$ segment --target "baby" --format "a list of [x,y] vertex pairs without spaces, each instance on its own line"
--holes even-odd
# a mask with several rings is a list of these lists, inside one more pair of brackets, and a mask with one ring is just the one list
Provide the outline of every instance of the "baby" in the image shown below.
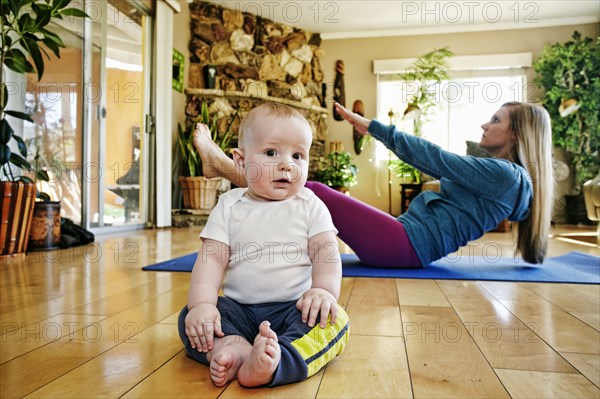
[[[310,377],[344,350],[349,334],[348,315],[337,304],[341,283],[341,264],[336,237],[337,232],[326,207],[305,185],[307,178],[312,132],[306,119],[291,107],[267,102],[250,111],[239,128],[239,148],[233,150],[234,164],[243,171],[248,187],[234,189],[222,195],[201,234],[203,242],[191,276],[188,303],[179,316],[180,335],[189,356],[210,366],[211,379],[216,386],[222,386],[236,378],[242,386],[274,386],[300,381]],[[197,148],[211,135],[206,126],[199,124],[194,136]],[[222,284],[223,296],[218,295]]]

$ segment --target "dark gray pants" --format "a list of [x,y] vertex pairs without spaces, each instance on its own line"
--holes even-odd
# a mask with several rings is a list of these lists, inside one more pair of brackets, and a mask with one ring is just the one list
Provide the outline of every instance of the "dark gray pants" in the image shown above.
[[[338,319],[334,325],[329,324],[323,329],[318,326],[312,328],[301,321],[301,312],[296,309],[296,301],[281,303],[272,303],[252,305],[244,305],[225,297],[219,297],[217,307],[221,315],[222,330],[225,335],[224,340],[229,336],[241,336],[252,344],[259,333],[258,329],[261,322],[266,320],[271,323],[270,328],[278,335],[278,342],[281,348],[281,360],[274,374],[273,380],[268,386],[276,386],[304,380],[314,374],[332,359],[343,351],[349,335],[349,322],[345,311],[338,306]],[[188,311],[187,306],[181,311],[178,322],[180,337],[185,346],[188,356],[204,364],[209,365],[206,354],[193,348],[185,332],[185,321]]]

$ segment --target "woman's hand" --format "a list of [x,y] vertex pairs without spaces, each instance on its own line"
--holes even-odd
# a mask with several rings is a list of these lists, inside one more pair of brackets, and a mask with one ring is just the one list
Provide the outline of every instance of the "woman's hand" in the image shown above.
[[185,320],[185,330],[192,347],[200,351],[205,353],[213,349],[214,335],[223,338],[224,334],[221,329],[221,316],[216,306],[208,303],[201,303],[190,309]]
[[348,122],[356,129],[356,131],[362,135],[368,134],[368,128],[371,120],[363,117],[356,113],[352,112],[348,110],[338,103],[335,103],[335,107],[337,112]]
[[321,288],[312,288],[307,290],[297,302],[296,306],[302,313],[302,321],[310,327],[314,326],[318,316],[320,316],[320,324],[321,328],[325,328],[329,314],[331,317],[330,324],[334,324],[336,320],[338,311],[335,297],[327,291]]

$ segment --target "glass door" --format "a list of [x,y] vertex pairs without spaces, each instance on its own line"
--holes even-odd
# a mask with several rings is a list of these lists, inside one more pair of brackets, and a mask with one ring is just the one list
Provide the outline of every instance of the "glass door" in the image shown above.
[[36,74],[28,74],[23,97],[27,112],[33,115],[34,123],[24,123],[24,138],[28,147],[29,161],[48,171],[50,182],[38,182],[39,189],[49,194],[52,200],[61,201],[61,215],[88,229],[143,225],[147,220],[147,180],[145,120],[150,108],[150,66],[151,10],[144,9],[137,0],[75,0],[69,5],[85,11],[90,17],[86,19],[66,18],[50,25],[49,30],[60,36],[66,46],[58,59],[49,49],[43,79],[38,82]]
[[49,177],[49,182],[37,181],[38,190],[45,192],[52,200],[61,202],[61,216],[71,219],[75,224],[82,224],[82,200],[83,162],[82,145],[83,130],[82,109],[84,104],[82,87],[83,33],[83,19],[66,18],[56,23],[51,23],[47,29],[59,36],[66,46],[60,52],[60,58],[56,57],[50,49],[44,49],[47,56],[43,78],[37,81],[37,74],[28,74],[23,99],[27,113],[32,115],[33,123],[24,123],[24,139],[28,147],[28,161],[37,168],[47,170]]
[[86,214],[88,227],[92,229],[113,227],[143,225],[147,219],[145,196],[147,186],[145,176],[146,164],[145,118],[149,114],[148,87],[148,49],[150,17],[132,3],[121,0],[93,0],[86,3],[86,8],[96,13],[99,17],[94,19],[91,29],[92,42],[91,77],[86,92],[89,105],[90,132],[88,148],[89,161],[86,166],[88,197]]

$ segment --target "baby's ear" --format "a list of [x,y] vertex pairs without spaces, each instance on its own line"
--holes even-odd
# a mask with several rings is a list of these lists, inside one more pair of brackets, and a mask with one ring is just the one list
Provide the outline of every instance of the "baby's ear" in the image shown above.
[[232,149],[233,160],[236,166],[238,166],[242,168],[244,167],[244,155],[241,149],[237,148],[233,148],[235,149]]

